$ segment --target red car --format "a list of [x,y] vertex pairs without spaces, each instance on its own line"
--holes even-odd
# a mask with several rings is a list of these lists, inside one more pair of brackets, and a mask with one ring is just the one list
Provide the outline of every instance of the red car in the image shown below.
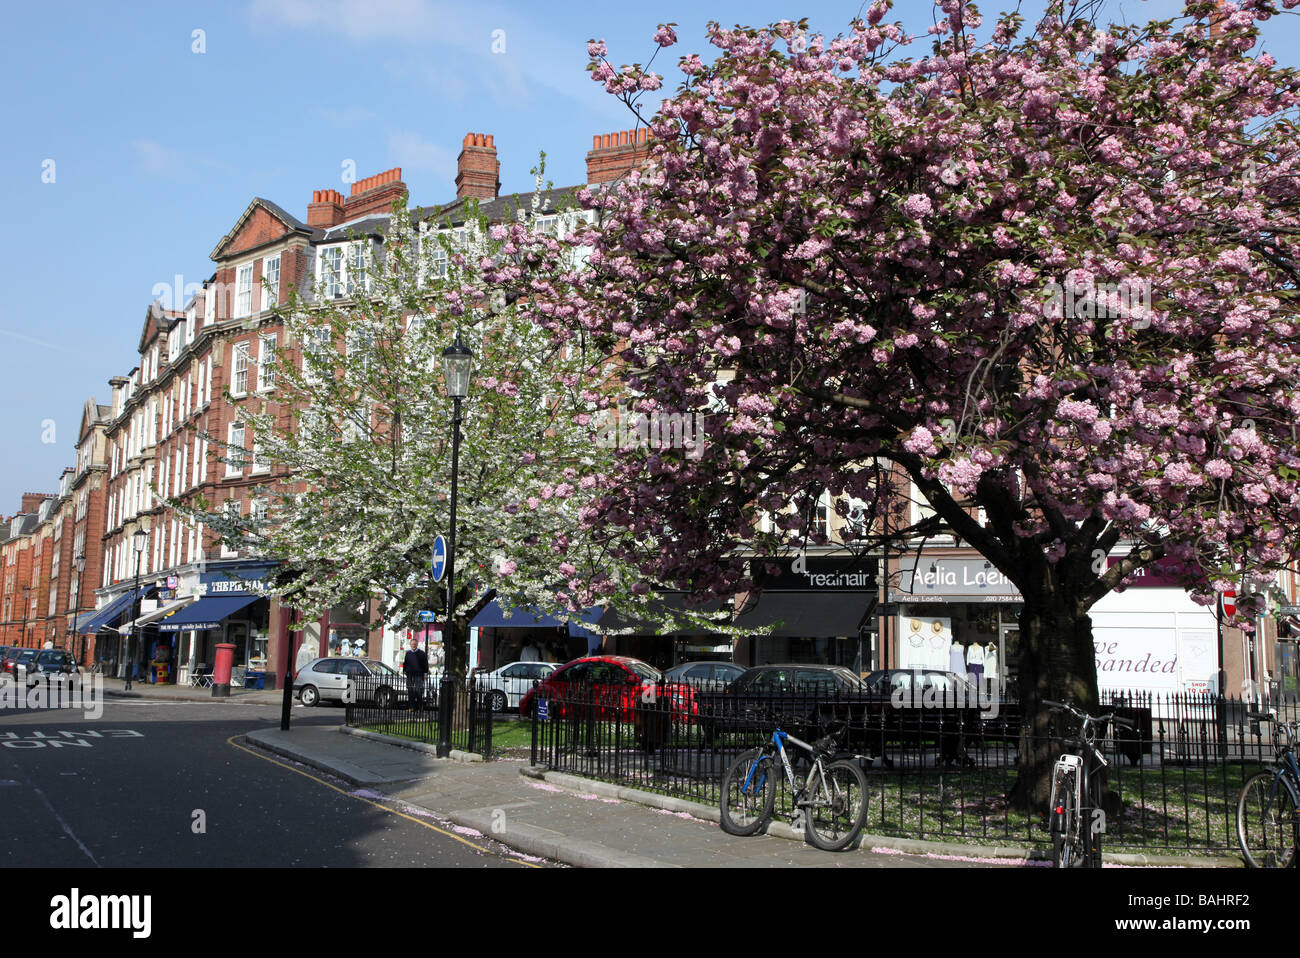
[[561,718],[585,713],[584,706],[595,705],[599,719],[608,721],[622,716],[638,721],[643,707],[665,702],[674,721],[692,723],[698,713],[694,689],[685,684],[667,681],[659,670],[636,658],[606,655],[581,658],[562,665],[526,693],[520,703],[521,715],[528,716],[536,698],[548,700],[551,718]]

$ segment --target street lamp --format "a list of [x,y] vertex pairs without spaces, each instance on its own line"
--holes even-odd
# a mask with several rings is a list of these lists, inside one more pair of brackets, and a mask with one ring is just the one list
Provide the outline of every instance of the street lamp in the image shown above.
[[[456,524],[460,430],[462,419],[461,403],[467,396],[473,365],[473,352],[462,343],[458,330],[454,343],[443,351],[445,382],[448,395],[453,401],[453,454],[447,563],[446,568],[447,590],[446,596],[447,624],[444,642],[449,644],[454,634]],[[436,756],[445,757],[450,754],[450,728],[455,684],[444,658],[444,671],[439,694],[439,739],[436,750]],[[445,643],[444,654],[450,646]]]
[[125,690],[130,690],[132,686],[132,675],[135,663],[135,643],[136,621],[140,614],[140,604],[139,586],[141,558],[144,551],[147,546],[148,532],[143,529],[138,529],[133,535],[133,545],[136,555],[134,596],[131,626],[128,640],[125,685]]
[[[71,630],[75,632],[82,598],[82,586],[86,560],[84,552],[77,552],[73,558],[73,564],[78,576],[78,583],[76,601],[74,606]],[[78,663],[82,662],[85,656],[85,641],[84,633],[81,637],[81,647],[77,659]],[[72,641],[76,641],[75,634]]]

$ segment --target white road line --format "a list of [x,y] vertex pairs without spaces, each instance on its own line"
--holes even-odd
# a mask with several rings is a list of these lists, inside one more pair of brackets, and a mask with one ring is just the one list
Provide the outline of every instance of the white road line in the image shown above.
[[89,850],[72,831],[70,827],[58,813],[40,788],[32,782],[28,783],[52,814],[65,832],[76,844],[89,859],[96,868],[101,867]]

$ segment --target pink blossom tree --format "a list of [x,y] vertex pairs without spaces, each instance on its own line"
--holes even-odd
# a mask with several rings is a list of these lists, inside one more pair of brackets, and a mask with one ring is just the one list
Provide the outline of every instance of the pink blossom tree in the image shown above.
[[[585,274],[539,285],[530,309],[559,336],[595,340],[616,356],[639,409],[706,415],[705,450],[627,449],[585,519],[655,547],[632,551],[649,579],[722,594],[750,587],[740,556],[816,541],[807,521],[823,492],[867,502],[876,541],[947,529],[987,557],[1022,593],[1020,695],[1036,732],[1044,732],[1043,698],[1099,705],[1089,607],[1157,560],[1178,571],[1197,601],[1296,559],[1300,509],[1300,321],[1297,314],[1297,77],[1257,50],[1258,24],[1282,11],[1269,0],[1189,3],[1181,20],[1102,28],[1058,2],[1029,30],[1018,15],[1003,15],[983,42],[974,5],[938,1],[928,50],[887,63],[914,40],[883,0],[835,39],[809,33],[806,23],[707,31],[718,59],[681,58],[685,81],[648,121],[654,146],[648,167],[584,198],[603,218]],[[641,66],[615,69],[593,41],[591,75],[633,106],[662,79]],[[1045,747],[1022,749],[1019,801],[1042,801],[1051,756]],[[897,521],[900,474],[916,485],[935,513],[918,527]],[[774,533],[758,534],[760,513],[776,515]],[[661,48],[677,41],[670,24],[654,36]]]

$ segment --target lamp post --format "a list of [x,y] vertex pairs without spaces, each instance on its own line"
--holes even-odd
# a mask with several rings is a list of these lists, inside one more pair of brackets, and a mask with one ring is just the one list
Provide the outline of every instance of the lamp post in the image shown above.
[[[70,629],[74,634],[71,639],[70,645],[76,642],[77,621],[79,614],[82,597],[82,585],[84,574],[86,558],[84,552],[77,552],[73,558],[73,564],[78,576],[76,599],[73,611],[73,619]],[[81,648],[76,658],[80,666],[85,655],[85,639],[83,634],[80,641]]]
[[134,648],[135,644],[136,622],[140,614],[140,599],[139,590],[140,568],[142,555],[147,545],[148,532],[140,528],[133,535],[133,546],[136,554],[135,577],[132,618],[128,641],[125,686],[125,690],[129,691],[132,687],[132,678],[135,662],[135,655]]
[[454,632],[456,529],[460,427],[462,420],[462,401],[467,397],[473,362],[473,353],[462,342],[458,331],[454,343],[443,351],[445,382],[448,395],[453,401],[453,429],[452,474],[446,578],[447,582],[446,601],[447,621],[444,643],[444,671],[439,694],[439,739],[436,750],[437,756],[446,757],[450,752],[450,729],[455,682],[448,667],[447,654]]

